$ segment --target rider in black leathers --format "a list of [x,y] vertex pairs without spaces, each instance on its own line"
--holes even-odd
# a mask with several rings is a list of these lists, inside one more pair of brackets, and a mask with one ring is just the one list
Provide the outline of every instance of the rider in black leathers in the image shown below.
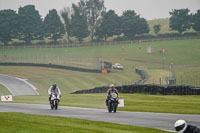
[[175,128],[178,133],[200,133],[200,129],[197,127],[192,125],[188,125],[185,120],[177,120],[175,123]]

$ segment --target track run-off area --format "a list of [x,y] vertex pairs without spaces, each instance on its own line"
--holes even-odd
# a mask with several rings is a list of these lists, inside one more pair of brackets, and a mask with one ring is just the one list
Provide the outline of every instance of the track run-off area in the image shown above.
[[[83,108],[75,107],[59,106],[59,110],[51,110],[49,105],[33,104],[11,103],[0,103],[0,112],[16,112],[28,114],[43,115],[56,116],[83,119],[97,121],[101,121],[121,124],[128,125],[144,127],[148,127],[168,131],[174,132],[174,122],[179,119],[183,119],[187,120],[188,123],[196,125],[200,125],[200,115],[179,114],[161,113],[139,112],[137,112],[117,111],[117,113],[110,113],[105,109],[101,109]],[[7,87],[10,92],[14,95],[38,95],[36,88],[29,83],[23,80],[16,78],[4,75],[0,75],[0,79],[1,83],[2,84]]]
[[17,112],[29,114],[42,115],[56,116],[73,118],[77,118],[95,121],[99,121],[115,123],[127,125],[146,127],[154,128],[173,132],[174,130],[174,122],[178,119],[184,119],[188,121],[186,122],[196,125],[200,125],[200,115],[177,114],[161,113],[138,112],[117,111],[117,113],[108,113],[108,111],[104,109],[99,109],[83,108],[75,107],[59,106],[59,110],[51,110],[49,105],[33,104],[11,103],[0,103],[0,112]]

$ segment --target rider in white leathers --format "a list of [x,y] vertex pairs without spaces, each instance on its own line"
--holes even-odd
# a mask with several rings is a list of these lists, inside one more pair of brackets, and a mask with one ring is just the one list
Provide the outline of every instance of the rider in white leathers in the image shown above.
[[61,92],[59,88],[58,88],[56,84],[54,84],[51,86],[50,87],[48,90],[48,94],[50,95],[49,100],[50,102],[50,100],[52,96],[52,95],[56,95],[60,97],[61,97]]

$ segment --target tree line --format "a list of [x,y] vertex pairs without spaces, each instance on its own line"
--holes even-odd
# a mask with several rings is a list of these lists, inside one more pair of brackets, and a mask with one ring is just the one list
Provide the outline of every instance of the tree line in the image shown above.
[[[85,37],[90,37],[91,41],[100,40],[104,40],[106,41],[108,37],[123,35],[123,37],[129,40],[133,40],[136,36],[140,35],[149,34],[149,26],[146,19],[142,18],[133,10],[125,10],[121,16],[117,15],[114,10],[106,11],[106,7],[104,5],[104,0],[81,0],[76,4],[72,4],[72,6],[63,8],[59,13],[56,9],[49,10],[49,12],[43,20],[37,10],[36,10],[34,5],[27,5],[18,9],[18,12],[10,9],[4,10],[0,10],[0,41],[6,45],[14,39],[22,40],[27,44],[31,44],[31,41],[36,40],[43,40],[46,38],[50,39],[52,42],[56,43],[58,39],[62,38],[66,34],[68,38],[68,42],[72,42],[70,38],[75,36],[79,42],[82,42]],[[195,14],[191,14],[189,9],[175,9],[169,12],[170,16],[170,28],[177,31],[181,34],[188,30],[192,28],[196,31],[200,31],[200,9]],[[154,31],[157,35],[160,30],[161,26],[158,24],[153,26]]]

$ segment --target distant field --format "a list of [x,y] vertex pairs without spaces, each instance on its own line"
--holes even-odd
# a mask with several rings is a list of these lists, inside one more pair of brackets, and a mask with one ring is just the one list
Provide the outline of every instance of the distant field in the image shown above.
[[171,31],[169,27],[169,19],[167,18],[165,19],[161,19],[149,20],[148,22],[150,29],[149,35],[150,34],[155,34],[153,28],[154,25],[159,24],[161,25],[161,29],[159,33],[172,33],[177,31]]
[[[130,59],[139,59],[153,62],[157,62],[167,64],[171,63],[171,59],[173,59],[174,64],[179,65],[200,64],[198,59],[200,55],[198,50],[200,46],[199,45],[200,39],[193,39],[191,40],[174,40],[168,41],[150,42],[144,43],[122,44],[125,46],[124,50],[121,49],[122,45],[120,44],[116,45],[96,46],[72,48],[23,48],[19,49],[15,48],[7,49],[0,49],[0,62],[29,62],[36,63],[34,62],[43,63],[51,63],[56,64],[71,65],[70,62],[74,62],[86,64],[91,61],[96,60],[98,64],[98,60],[101,59],[106,61],[110,61],[114,63],[117,61],[122,63]],[[151,54],[147,53],[147,48],[152,45],[153,51]],[[159,53],[164,47],[168,52],[165,54]],[[81,67],[81,65],[76,65]],[[141,47],[141,50],[138,48]]]
[[[78,72],[66,70],[62,70],[47,68],[24,67],[4,66],[0,66],[0,73],[27,79],[34,85],[38,88],[40,93],[46,93],[46,89],[50,84],[54,83],[58,83],[61,88],[65,89],[64,93],[69,93],[76,90],[85,89],[89,89],[98,86],[108,85],[112,83],[117,85],[124,84],[130,84],[134,83],[141,78],[134,72],[136,67],[144,68],[148,72],[150,77],[147,83],[158,83],[160,77],[162,77],[163,81],[162,83],[165,84],[165,77],[171,76],[171,72],[170,66],[172,62],[175,67],[175,74],[177,78],[177,83],[180,84],[196,85],[200,85],[200,77],[199,79],[200,71],[200,54],[199,50],[200,46],[200,39],[194,39],[192,40],[180,40],[166,41],[142,43],[125,44],[125,50],[120,49],[122,45],[96,46],[89,47],[69,48],[33,48],[11,49],[0,49],[0,62],[24,62],[49,63],[73,66],[76,61],[77,61],[76,67],[82,67],[88,68],[88,62],[93,62],[96,66],[91,66],[98,69],[98,59],[103,59],[101,60],[112,62],[113,64],[117,62],[122,64],[124,67],[123,71],[118,70],[114,70],[109,74],[104,75],[99,73],[100,74]],[[147,53],[147,48],[151,46],[153,49],[153,53]],[[163,49],[161,48],[165,48],[167,52],[163,54],[159,52]],[[74,59],[75,56],[77,60]],[[138,48],[141,47],[141,50]]]
[[[159,24],[161,25],[161,29],[159,33],[159,34],[172,33],[177,33],[179,32],[170,29],[169,24],[169,18],[163,18],[159,19],[150,20],[146,21],[148,22],[150,30],[149,34],[153,34],[154,35],[155,34],[153,28],[154,25]],[[187,32],[192,32],[195,31],[191,29]]]

